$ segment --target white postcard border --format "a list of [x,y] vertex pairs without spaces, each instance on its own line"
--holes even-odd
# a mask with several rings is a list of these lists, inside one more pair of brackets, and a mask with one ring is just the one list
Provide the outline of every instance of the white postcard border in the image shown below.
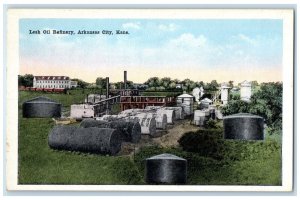
[[[293,41],[294,14],[292,9],[82,9],[8,9],[7,16],[7,45],[6,49],[7,53],[6,73],[7,79],[7,107],[6,134],[7,138],[6,145],[6,167],[7,189],[11,191],[22,190],[59,191],[292,191],[293,185],[293,86]],[[232,19],[283,19],[283,127],[282,150],[282,186],[207,186],[199,185],[169,186],[161,185],[157,186],[151,185],[18,185],[18,84],[17,77],[19,70],[19,19],[24,18],[78,18],[99,18],[156,19]]]

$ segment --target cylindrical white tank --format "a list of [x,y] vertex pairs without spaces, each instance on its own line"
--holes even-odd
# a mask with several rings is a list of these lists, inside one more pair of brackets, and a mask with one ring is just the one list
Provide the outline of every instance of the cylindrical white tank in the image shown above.
[[193,113],[193,96],[192,96],[188,94],[183,94],[179,96],[178,96],[176,100],[177,104],[177,106],[183,107],[183,111],[185,115],[192,115]]
[[118,115],[104,115],[101,117],[97,117],[96,120],[98,120],[111,121],[115,120],[119,118]]
[[156,128],[159,129],[166,130],[167,128],[167,115],[163,113],[147,113],[147,116],[154,117],[156,121]]
[[175,120],[175,111],[173,110],[159,109],[161,110],[157,110],[156,113],[158,114],[162,114],[160,113],[165,114],[166,114],[167,118],[167,123],[169,124],[173,124]]
[[241,100],[249,102],[251,98],[252,92],[251,93],[252,84],[251,82],[245,81],[241,83],[241,87],[240,96]]
[[[141,113],[136,115],[133,117],[137,117],[139,118],[139,122],[141,126],[141,134],[145,134],[149,135],[154,136],[156,132],[156,121],[154,117],[150,116],[149,117],[147,113]],[[132,116],[131,118],[133,118]]]
[[193,123],[198,126],[203,126],[204,124],[206,113],[205,111],[201,110],[195,110],[194,113],[194,118]]
[[181,107],[166,107],[163,109],[168,110],[174,110],[175,112],[175,118],[176,120],[183,119],[184,119],[184,115],[183,108]]

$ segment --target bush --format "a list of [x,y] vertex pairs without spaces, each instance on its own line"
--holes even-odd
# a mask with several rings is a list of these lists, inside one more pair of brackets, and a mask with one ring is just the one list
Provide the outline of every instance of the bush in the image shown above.
[[281,151],[281,144],[273,137],[269,137],[262,141],[231,140],[227,140],[223,139],[223,133],[222,129],[206,129],[193,132],[188,132],[183,135],[178,141],[183,150],[190,152],[194,152],[201,156],[208,157],[219,160],[223,160],[227,162],[244,160],[261,159],[266,159],[273,155]]
[[183,150],[193,152],[197,152],[199,155],[207,157],[211,157],[217,159],[221,159],[223,158],[223,154],[222,154],[224,146],[224,141],[222,140],[223,136],[223,131],[220,129],[204,129],[206,130],[201,130],[194,132],[188,132],[183,135],[178,141],[178,142],[183,149]]
[[205,128],[210,129],[214,129],[221,128],[217,125],[217,121],[210,119],[205,123]]

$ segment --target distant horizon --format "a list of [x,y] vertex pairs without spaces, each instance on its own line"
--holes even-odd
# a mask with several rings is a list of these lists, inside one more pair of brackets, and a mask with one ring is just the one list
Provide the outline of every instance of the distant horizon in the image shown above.
[[[272,19],[228,19],[222,20],[210,19],[90,19],[20,19],[20,74],[51,75],[63,75],[84,80],[91,83],[95,81],[97,77],[110,77],[111,82],[118,82],[123,80],[123,71],[128,70],[128,80],[135,82],[142,83],[151,77],[166,77],[181,79],[186,78],[196,81],[209,82],[214,79],[220,82],[227,82],[231,80],[237,83],[246,80],[255,80],[259,82],[282,82],[282,63],[283,39],[282,20]],[[122,30],[124,34],[118,34],[118,30]]]
[[[211,83],[211,81],[215,80],[220,84],[225,83],[229,83],[229,81],[233,81],[234,85],[236,84],[237,85],[243,82],[244,81],[251,81],[249,82],[257,81],[257,83],[262,84],[260,83],[275,82],[283,82],[281,81],[266,81],[260,82],[256,80],[245,80],[247,79],[237,82],[233,80],[225,81],[219,81],[215,79],[213,79],[209,81],[198,80],[188,79],[195,82],[199,82],[203,81],[203,83]],[[68,76],[71,79],[77,79],[81,80],[90,84],[92,84],[96,83],[96,79],[92,82],[87,81],[78,77],[72,77]],[[181,82],[187,78],[180,79],[178,78],[173,78],[166,76],[164,77],[158,77],[159,79],[163,78],[168,77],[166,78],[171,78],[171,80],[177,79]],[[37,75],[30,73],[26,73],[29,74],[30,74],[34,76],[66,76],[68,75]],[[135,82],[129,79],[126,80],[131,81],[136,84],[144,84],[149,78],[153,78],[151,77],[148,78],[148,79],[142,82]],[[123,79],[118,81],[111,81],[111,79],[110,78],[110,83],[124,82],[124,80]],[[25,74],[18,74],[24,76]],[[100,77],[103,78],[107,78],[105,77]]]

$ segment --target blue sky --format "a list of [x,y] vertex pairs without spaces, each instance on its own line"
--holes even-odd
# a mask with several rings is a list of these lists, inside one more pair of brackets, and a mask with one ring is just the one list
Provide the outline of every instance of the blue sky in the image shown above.
[[[171,20],[159,19],[21,19],[20,24],[20,74],[29,73],[40,75],[67,75],[73,78],[77,77],[92,83],[99,76],[110,76],[114,82],[122,80],[122,71],[127,69],[130,80],[137,82],[144,82],[151,76],[168,77],[181,79],[188,78],[198,81],[209,81],[215,79],[219,81],[226,81],[233,80],[237,82],[244,80],[273,81],[281,81],[282,59],[282,20],[252,20],[233,19],[229,20],[187,20],[175,19]],[[29,34],[29,30],[53,30],[74,30],[72,31],[85,30],[109,30],[115,32],[115,30],[127,30],[130,35],[78,35],[61,35]]]

